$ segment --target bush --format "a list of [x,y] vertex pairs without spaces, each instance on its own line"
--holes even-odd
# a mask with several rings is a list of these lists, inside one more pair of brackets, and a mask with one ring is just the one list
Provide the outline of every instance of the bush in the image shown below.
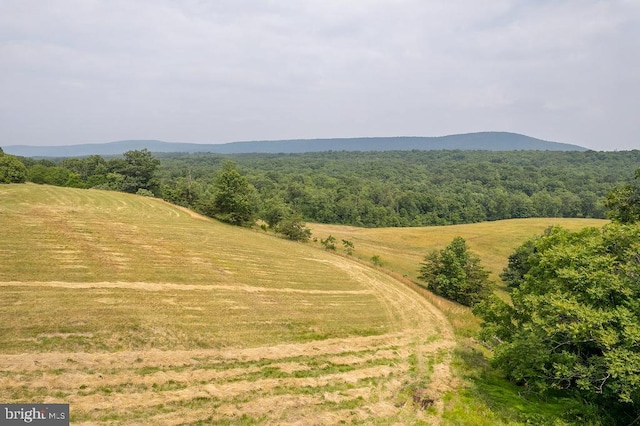
[[24,165],[17,157],[0,152],[0,183],[23,183],[26,181],[27,171]]
[[149,190],[143,188],[139,188],[137,192],[135,193],[138,195],[148,197],[154,197],[154,193]]
[[375,266],[382,267],[384,264],[380,256],[378,255],[373,255],[370,259],[370,260]]
[[336,243],[336,238],[331,235],[329,235],[326,239],[322,240],[321,238],[321,243],[324,247],[327,250],[331,250],[335,252],[336,248],[335,241]]
[[444,250],[434,251],[426,255],[419,271],[419,278],[427,283],[427,288],[437,294],[467,306],[472,306],[487,298],[492,293],[492,285],[488,279],[489,273],[480,266],[480,259],[475,255],[468,252],[465,240],[461,237],[456,237]]
[[284,235],[290,240],[306,242],[310,239],[311,235],[311,231],[302,220],[302,218],[298,215],[292,215],[282,220],[281,220],[275,228],[276,232]]
[[573,233],[561,228],[554,228],[544,236],[533,241],[534,249],[526,260],[528,269],[519,286],[512,291],[512,306],[497,298],[477,306],[475,311],[483,320],[481,338],[494,348],[494,364],[506,372],[509,379],[534,391],[545,393],[560,390],[576,393],[582,398],[603,408],[606,412],[628,417],[621,424],[630,423],[640,412],[637,407],[640,402],[640,259],[640,226],[611,224],[602,229],[590,228]]

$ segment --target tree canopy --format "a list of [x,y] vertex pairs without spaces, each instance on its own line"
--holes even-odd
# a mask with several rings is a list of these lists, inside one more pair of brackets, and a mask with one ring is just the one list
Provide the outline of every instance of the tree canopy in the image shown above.
[[491,284],[488,279],[489,273],[481,266],[479,257],[468,251],[465,240],[461,237],[457,237],[441,251],[436,250],[426,255],[419,271],[419,278],[427,284],[427,288],[437,294],[467,306],[472,306],[485,299],[491,294]]
[[481,337],[494,348],[494,364],[504,370],[510,379],[535,391],[565,390],[577,393],[584,398],[601,406],[612,407],[623,412],[635,412],[640,402],[640,225],[609,224],[602,229],[588,228],[578,232],[571,232],[561,228],[552,228],[544,236],[526,243],[527,247],[520,252],[530,254],[526,256],[527,268],[512,292],[512,306],[497,298],[477,306],[476,311],[484,321]]
[[214,195],[218,191],[215,182],[226,161],[233,160],[241,177],[255,189],[256,215],[274,226],[288,214],[298,214],[306,221],[373,227],[443,225],[528,217],[605,217],[604,197],[616,186],[633,184],[632,174],[640,161],[640,151],[612,152],[544,152],[430,151],[332,152],[297,154],[254,154],[232,155],[210,154],[151,154],[143,150],[120,157],[103,158],[99,156],[70,159],[39,160],[19,158],[27,167],[27,181],[89,188],[94,187],[132,192],[144,190],[173,203],[188,207],[205,214],[210,214]]
[[26,181],[27,173],[26,167],[24,165],[17,157],[6,154],[0,149],[0,183],[22,183]]
[[605,204],[608,209],[607,215],[614,221],[622,223],[631,223],[640,221],[640,168],[635,171],[635,182],[614,188],[607,196]]
[[251,224],[255,219],[255,214],[257,210],[257,195],[254,187],[248,183],[246,179],[238,172],[234,163],[230,162],[226,162],[221,170],[216,176],[214,181],[215,191],[212,199],[206,208],[209,215],[222,221],[237,225],[244,225]]

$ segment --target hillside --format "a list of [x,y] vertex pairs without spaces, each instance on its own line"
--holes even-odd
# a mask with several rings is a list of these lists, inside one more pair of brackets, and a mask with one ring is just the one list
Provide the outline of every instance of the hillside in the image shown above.
[[338,241],[345,239],[352,241],[357,248],[355,256],[367,261],[373,256],[378,256],[386,267],[398,273],[417,280],[417,270],[425,255],[432,250],[441,250],[457,236],[461,236],[466,239],[470,250],[478,254],[482,260],[482,264],[491,272],[491,278],[499,284],[499,274],[507,264],[508,256],[525,240],[540,235],[550,226],[561,226],[571,230],[577,230],[587,227],[601,227],[610,221],[602,219],[564,218],[529,218],[504,220],[471,224],[430,227],[386,228],[364,228],[327,224],[309,223],[308,226],[318,238],[323,239],[332,234]]
[[[228,422],[261,423],[314,422],[413,423],[437,419],[443,412],[442,393],[451,388],[451,351],[454,344],[450,325],[440,312],[401,283],[380,272],[309,245],[292,243],[255,231],[227,226],[155,199],[113,192],[28,185],[0,186],[0,286],[4,295],[0,300],[0,401],[71,403],[72,423],[165,424]],[[419,401],[429,401],[433,408],[422,412]]]
[[338,151],[447,150],[479,150],[502,151],[524,150],[545,151],[586,151],[585,148],[575,145],[545,141],[520,134],[504,132],[479,132],[438,137],[379,137],[357,138],[312,139],[237,142],[217,144],[173,143],[153,140],[133,140],[96,144],[88,144],[57,146],[39,146],[11,145],[3,147],[5,153],[27,157],[66,157],[94,155],[118,155],[130,150],[148,149],[153,152],[180,152],[187,153],[206,152],[224,154],[255,153],[292,153]]

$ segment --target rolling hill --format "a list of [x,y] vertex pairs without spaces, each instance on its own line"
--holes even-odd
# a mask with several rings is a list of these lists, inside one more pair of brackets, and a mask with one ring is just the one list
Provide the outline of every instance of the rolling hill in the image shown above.
[[[70,403],[72,424],[467,424],[472,425],[521,424],[531,418],[550,425],[568,409],[569,400],[529,400],[520,396],[519,389],[485,373],[473,372],[487,363],[471,339],[477,322],[468,309],[415,288],[410,281],[425,252],[446,245],[456,235],[463,236],[495,276],[513,248],[553,223],[573,229],[602,225],[607,221],[582,219],[527,219],[442,227],[371,229],[332,225],[309,224],[317,238],[350,239],[356,246],[352,257],[319,249],[320,243],[294,243],[259,231],[228,226],[157,199],[121,193],[26,184],[0,186],[0,334],[0,400],[8,403],[31,402]],[[369,258],[378,254],[388,271],[372,267]]]
[[152,140],[131,140],[97,144],[88,144],[57,146],[41,146],[9,145],[2,148],[9,154],[27,157],[67,157],[95,155],[118,155],[130,150],[148,149],[152,152],[182,152],[187,153],[206,152],[224,154],[255,153],[293,153],[335,151],[379,151],[402,150],[470,150],[510,151],[515,150],[556,151],[584,151],[588,149],[575,145],[546,141],[519,134],[504,132],[480,132],[437,137],[390,137],[311,139],[236,142],[216,144],[175,143]]
[[[409,424],[438,418],[443,412],[442,393],[451,388],[451,353],[454,343],[451,325],[435,307],[398,281],[377,270],[307,245],[279,239],[262,232],[225,225],[156,199],[105,191],[26,185],[0,185],[0,285],[3,296],[0,301],[0,400],[7,403],[28,402],[70,403],[72,423],[111,424],[257,423],[335,423],[342,421],[387,424],[395,420]],[[433,402],[433,409],[423,412],[413,399]]]

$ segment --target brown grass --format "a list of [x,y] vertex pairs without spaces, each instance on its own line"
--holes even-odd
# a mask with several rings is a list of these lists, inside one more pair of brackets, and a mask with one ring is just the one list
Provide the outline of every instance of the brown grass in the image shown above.
[[451,385],[450,356],[454,343],[450,324],[438,309],[387,274],[309,245],[288,242],[257,231],[223,225],[158,200],[111,192],[12,184],[2,188],[0,249],[0,336],[0,400],[7,402],[69,402],[74,424],[176,424],[223,421],[280,424],[335,423],[339,421],[362,423],[412,423],[435,420],[442,407],[424,411],[412,400],[416,391],[427,392],[437,398]]
[[431,251],[442,249],[458,235],[465,239],[470,250],[478,254],[481,258],[483,266],[490,270],[493,279],[498,280],[498,275],[506,265],[508,257],[514,250],[526,240],[541,234],[550,226],[562,226],[571,230],[577,230],[589,226],[601,227],[609,221],[598,219],[549,218],[531,218],[529,219],[516,219],[472,224],[432,227],[396,228],[361,228],[345,226],[310,223],[308,227],[313,230],[313,236],[323,239],[332,234],[338,241],[338,248],[343,239],[352,241],[355,247],[354,256],[367,261],[374,255],[379,256],[386,267],[400,274],[416,279],[419,266],[425,255]]

